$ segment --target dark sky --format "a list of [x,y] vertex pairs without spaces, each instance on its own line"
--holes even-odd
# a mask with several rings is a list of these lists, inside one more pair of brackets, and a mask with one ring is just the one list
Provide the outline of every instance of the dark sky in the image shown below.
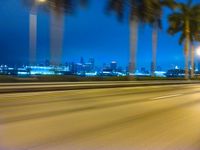
[[[88,9],[79,10],[72,16],[65,16],[64,50],[63,51],[63,62],[70,61],[79,61],[82,55],[86,60],[91,57],[95,58],[97,65],[102,65],[103,62],[109,63],[110,61],[115,60],[122,66],[126,66],[128,64],[129,56],[129,24],[125,21],[122,23],[118,22],[114,15],[106,15],[104,11],[106,0],[91,0],[91,2]],[[29,38],[29,12],[27,8],[21,4],[20,0],[2,0],[0,7],[0,64],[25,64],[28,62]],[[166,33],[167,25],[167,15],[170,11],[165,9],[163,23],[163,30],[159,32],[157,59],[158,65],[165,69],[170,68],[175,65],[183,66],[184,62],[183,47],[178,45],[178,36],[172,37]],[[38,63],[42,63],[45,59],[49,59],[49,15],[45,12],[38,12],[38,36],[37,59]],[[147,26],[139,28],[139,38],[137,58],[138,68],[145,67],[149,69],[151,61],[151,37],[152,29]],[[200,0],[196,0],[197,3]],[[180,0],[185,1],[187,0]]]

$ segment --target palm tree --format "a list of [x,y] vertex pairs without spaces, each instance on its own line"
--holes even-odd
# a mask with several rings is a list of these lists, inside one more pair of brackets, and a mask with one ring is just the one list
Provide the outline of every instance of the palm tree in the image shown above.
[[158,30],[162,28],[161,22],[162,12],[162,7],[163,5],[161,1],[159,0],[144,0],[143,7],[142,5],[143,11],[142,10],[143,15],[141,17],[144,23],[149,24],[152,26],[152,57],[151,72],[151,76],[155,76],[156,64],[156,56],[157,46],[158,34]]
[[170,15],[168,19],[169,21],[169,26],[168,33],[172,35],[179,33],[181,33],[180,39],[179,40],[179,44],[185,43],[184,44],[185,63],[185,79],[188,79],[189,77],[188,62],[189,58],[189,54],[190,44],[195,40],[193,39],[197,39],[197,34],[199,34],[199,32],[197,29],[199,28],[200,18],[199,19],[200,11],[200,5],[192,5],[192,1],[190,0],[188,0],[188,2],[187,4],[183,3],[178,3],[177,5],[177,9]]
[[72,12],[73,10],[73,5],[71,0],[49,0],[48,2],[48,6],[51,14],[50,31],[50,64],[53,65],[60,65],[61,61],[62,52],[63,42],[64,24],[64,12],[66,12],[68,14]]
[[86,6],[87,2],[87,0],[48,0],[48,7],[51,13],[51,23],[50,30],[51,55],[51,62],[49,62],[53,65],[60,65],[61,61],[62,52],[63,42],[64,24],[64,16],[65,14],[70,15],[74,12],[75,7],[79,6],[77,5]]
[[106,8],[108,12],[113,11],[117,14],[118,18],[120,21],[124,19],[125,16],[129,16],[130,34],[130,50],[129,75],[133,75],[134,71],[135,73],[136,63],[136,54],[138,35],[138,24],[140,20],[139,13],[140,13],[139,8],[140,3],[141,5],[141,1],[137,0],[108,0],[107,8]]
[[168,7],[172,9],[175,7],[175,3],[174,0],[144,0],[143,7],[143,15],[141,17],[143,18],[143,22],[147,23],[145,24],[150,24],[152,27],[152,59],[151,72],[151,76],[155,76],[156,66],[156,59],[158,35],[158,30],[161,29],[162,29],[162,20],[163,8],[164,6]]
[[[70,15],[74,13],[75,7],[80,6],[78,5],[85,7],[87,4],[88,0],[23,0],[23,1],[30,9],[32,13],[32,11],[33,7],[35,10],[36,6],[36,3],[40,3],[45,2],[44,8],[42,9],[51,13],[50,33],[50,35],[51,59],[51,65],[59,65],[61,60],[62,50],[63,41],[64,25],[64,15]],[[35,56],[36,46],[33,45],[36,45],[36,32],[35,26],[37,25],[34,25],[34,28],[32,27],[35,31],[32,33],[35,33],[34,36],[32,44],[30,44],[31,49],[35,49],[34,52],[34,54]]]
[[[174,0],[108,0],[108,3],[107,10],[116,12],[119,19],[120,20],[122,20],[126,15],[129,16],[130,24],[130,65],[129,72],[132,73],[135,71],[136,65],[136,59],[137,39],[137,31],[138,25],[139,23],[146,24],[151,24],[153,28],[152,37],[152,76],[154,76],[154,74],[156,66],[156,57],[157,39],[157,35],[158,29],[161,29],[161,25],[162,9],[163,6],[167,6],[172,8],[174,5]],[[128,15],[126,14],[128,11]]]

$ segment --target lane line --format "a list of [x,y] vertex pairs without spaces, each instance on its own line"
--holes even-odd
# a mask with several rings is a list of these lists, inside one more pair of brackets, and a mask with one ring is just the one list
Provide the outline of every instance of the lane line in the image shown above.
[[170,95],[164,96],[153,98],[153,100],[163,99],[168,98],[181,96],[184,94],[173,94],[175,95]]

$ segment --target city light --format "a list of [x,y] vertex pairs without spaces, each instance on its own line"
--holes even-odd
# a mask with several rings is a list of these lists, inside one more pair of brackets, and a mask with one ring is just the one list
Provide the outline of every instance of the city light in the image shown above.
[[199,46],[196,50],[197,55],[200,56],[200,48]]
[[36,2],[40,3],[44,3],[48,0],[36,0]]

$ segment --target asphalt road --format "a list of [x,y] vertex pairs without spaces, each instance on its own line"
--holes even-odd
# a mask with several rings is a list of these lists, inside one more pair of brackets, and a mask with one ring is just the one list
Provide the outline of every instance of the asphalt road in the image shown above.
[[[126,87],[76,90],[56,91],[38,92],[14,93],[5,93],[0,95],[0,150],[200,150],[200,84],[184,84],[182,85],[166,85],[131,87]],[[25,86],[23,85],[6,85],[0,85],[0,88],[6,88],[16,86]],[[42,85],[33,85],[37,87]],[[34,86],[32,85],[24,85],[27,86]]]

